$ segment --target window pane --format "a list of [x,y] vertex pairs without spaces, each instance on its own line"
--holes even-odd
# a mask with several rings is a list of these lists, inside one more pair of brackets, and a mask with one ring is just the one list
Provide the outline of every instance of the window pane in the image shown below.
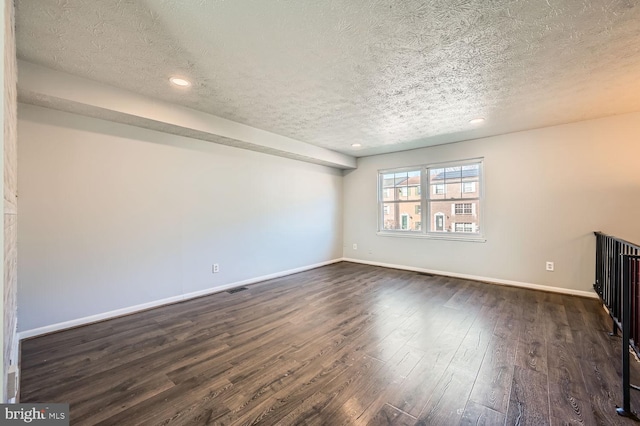
[[384,201],[389,200],[395,200],[395,193],[394,189],[395,185],[394,174],[384,174],[382,182],[382,198]]
[[418,171],[414,171],[408,172],[407,187],[408,185],[408,195],[407,200],[419,200],[420,198],[421,173],[418,169]]
[[393,178],[389,182],[389,186],[393,186],[394,190],[393,193],[393,197],[388,197],[384,200],[401,200],[405,201],[412,200],[420,200],[420,195],[416,188],[419,188],[421,181],[420,177],[421,173],[418,169],[417,171],[402,172],[394,173]]
[[430,194],[430,198],[433,199],[444,199],[446,195],[445,189],[445,185],[442,183],[432,183],[431,185]]
[[445,170],[445,178],[447,181],[451,180],[455,180],[459,181],[462,177],[462,167],[460,166],[455,166],[453,167],[447,167]]
[[406,186],[400,186],[402,187],[397,187],[396,190],[397,199],[400,200],[407,200],[408,198],[408,187]]
[[408,182],[409,194],[408,199],[411,200],[419,200],[420,198],[420,172],[416,172],[419,174],[416,176],[410,176]]
[[429,198],[434,199],[443,199],[447,196],[446,193],[446,184],[445,186],[446,178],[445,168],[435,168],[429,170],[429,177],[430,185]]
[[437,180],[442,181],[443,181],[445,176],[444,175],[445,169],[441,168],[433,168],[431,169],[430,170],[430,180],[433,182]]
[[420,206],[420,202],[409,202],[405,203],[383,203],[383,230],[405,230],[410,231],[421,230],[421,215],[415,213]]
[[473,164],[469,165],[466,165],[462,166],[462,176],[463,178],[468,177],[473,177],[471,176],[478,177],[479,175],[479,165],[477,164]]

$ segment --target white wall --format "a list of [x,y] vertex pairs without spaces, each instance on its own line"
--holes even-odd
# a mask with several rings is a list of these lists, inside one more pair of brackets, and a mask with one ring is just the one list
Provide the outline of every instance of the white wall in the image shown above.
[[[19,265],[19,329],[23,331],[59,323],[331,260],[342,256],[342,172],[331,168],[27,105],[20,105],[18,116],[20,224],[18,233]],[[210,268],[214,262],[220,264],[221,272],[213,275]]]
[[[599,230],[640,244],[640,112],[612,117],[397,153],[361,158],[357,169],[344,172],[344,257],[473,276],[584,291],[590,290],[594,280],[595,240],[592,231]],[[377,170],[383,169],[464,159],[484,156],[485,194],[485,243],[435,240],[381,236],[376,234],[376,205]],[[555,272],[545,272],[546,260],[555,261]],[[354,242],[358,244],[357,251],[350,248]]]

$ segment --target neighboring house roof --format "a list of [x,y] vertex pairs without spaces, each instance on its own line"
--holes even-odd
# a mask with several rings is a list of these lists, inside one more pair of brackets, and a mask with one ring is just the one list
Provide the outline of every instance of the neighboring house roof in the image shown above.
[[[442,180],[447,180],[471,178],[479,176],[479,170],[478,166],[473,168],[467,168],[460,170],[455,170],[439,169],[443,171],[431,176],[431,181]],[[408,178],[404,177],[398,177],[383,180],[383,187],[419,186],[420,184],[420,176],[413,176]]]
[[383,187],[404,186],[420,186],[420,176],[413,176],[408,178],[408,179],[404,177],[388,179],[384,179],[383,183]]
[[473,168],[470,168],[459,170],[452,171],[444,169],[445,170],[431,177],[431,180],[450,180],[462,177],[463,178],[477,177],[479,174],[479,170],[478,166]]

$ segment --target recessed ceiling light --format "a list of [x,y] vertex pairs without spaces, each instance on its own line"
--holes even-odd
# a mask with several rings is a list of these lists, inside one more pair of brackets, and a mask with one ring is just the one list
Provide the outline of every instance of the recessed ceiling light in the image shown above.
[[169,79],[171,83],[177,86],[183,87],[187,87],[191,86],[191,82],[185,79],[177,77],[172,77]]
[[484,123],[485,119],[483,118],[475,118],[471,120],[468,122],[471,124],[480,124]]
[[353,143],[351,146],[355,148],[356,148],[363,146],[359,143]]

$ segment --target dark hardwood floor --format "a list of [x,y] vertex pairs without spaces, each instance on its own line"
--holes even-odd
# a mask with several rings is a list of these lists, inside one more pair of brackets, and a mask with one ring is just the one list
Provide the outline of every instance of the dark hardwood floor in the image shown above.
[[[615,414],[615,404],[621,402],[620,367],[620,337],[609,338],[610,320],[597,300],[547,293],[343,262],[252,286],[233,295],[225,292],[22,342],[21,402],[70,402],[71,424],[139,425],[255,424],[382,425],[555,425],[572,424],[597,425],[634,424]],[[632,395],[635,409],[640,409],[638,395]],[[637,363],[632,363],[633,376],[638,378]]]

